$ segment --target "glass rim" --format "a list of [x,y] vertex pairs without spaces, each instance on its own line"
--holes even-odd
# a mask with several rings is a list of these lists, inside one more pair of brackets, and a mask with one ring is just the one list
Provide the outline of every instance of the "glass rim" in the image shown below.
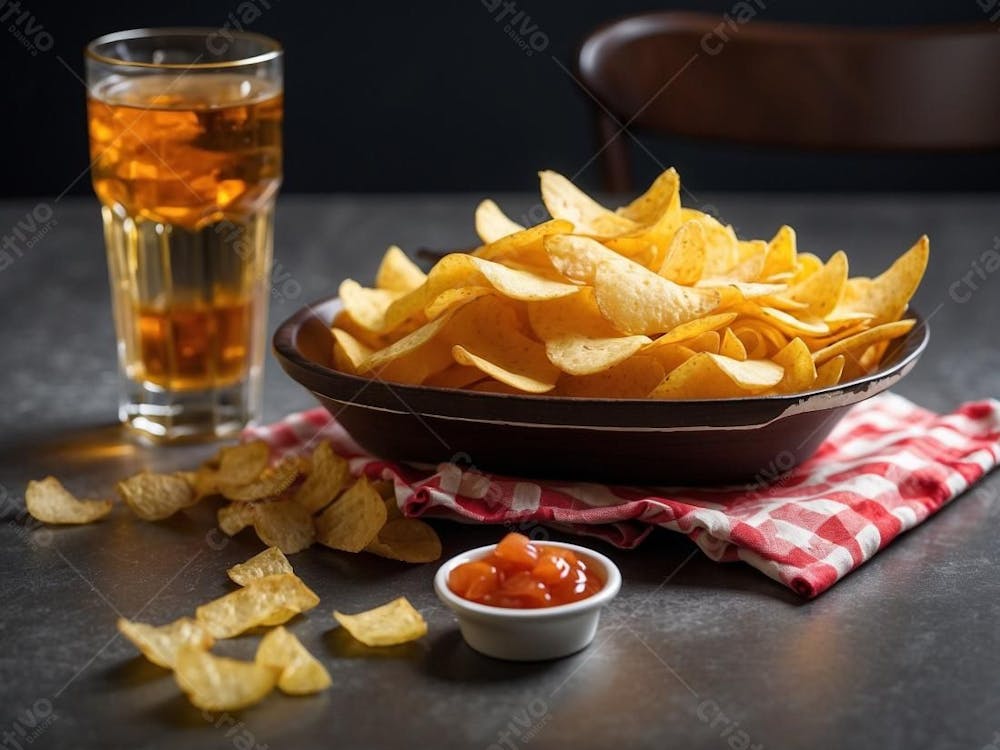
[[[90,59],[110,66],[144,68],[158,70],[207,70],[240,67],[264,63],[282,57],[284,50],[278,41],[260,33],[208,27],[145,27],[109,33],[93,39],[85,47],[85,56]],[[228,37],[229,41],[236,39],[255,41],[261,44],[264,51],[258,54],[233,60],[185,63],[157,63],[125,60],[118,57],[107,55],[97,51],[100,46],[114,42],[153,38],[159,36],[200,36],[207,37],[213,34]]]

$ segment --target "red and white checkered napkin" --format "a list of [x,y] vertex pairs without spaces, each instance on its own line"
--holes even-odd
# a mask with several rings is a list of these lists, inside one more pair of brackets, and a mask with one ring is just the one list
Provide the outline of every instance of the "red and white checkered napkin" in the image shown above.
[[901,533],[917,525],[989,472],[1000,460],[1000,400],[970,402],[945,417],[919,407],[901,396],[886,393],[855,406],[811,459],[770,485],[704,489],[619,487],[585,483],[539,482],[490,475],[451,463],[422,468],[385,461],[366,454],[323,408],[294,414],[273,425],[248,430],[245,437],[265,439],[279,455],[307,449],[315,440],[328,439],[338,453],[350,457],[353,473],[394,480],[398,500],[406,516],[435,515],[482,523],[525,524],[537,522],[600,538],[620,547],[635,547],[656,525],[689,535],[710,558],[719,561],[743,560],[806,597],[815,597],[878,552]]

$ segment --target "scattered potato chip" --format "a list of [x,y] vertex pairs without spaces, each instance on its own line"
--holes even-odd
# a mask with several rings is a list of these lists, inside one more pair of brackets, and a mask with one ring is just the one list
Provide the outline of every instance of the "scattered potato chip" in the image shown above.
[[351,476],[348,460],[334,453],[329,442],[321,441],[312,454],[310,468],[304,481],[297,489],[293,497],[294,501],[311,513],[319,511],[336,498],[338,494],[346,488]]
[[26,509],[33,518],[42,522],[52,524],[84,524],[96,521],[108,515],[112,509],[112,502],[108,500],[80,500],[67,491],[56,478],[49,476],[42,480],[33,480],[28,483],[25,494]]
[[224,711],[236,711],[256,704],[270,693],[278,680],[277,669],[255,662],[247,662],[214,655],[202,649],[188,646],[178,649],[174,671],[175,680],[194,706],[205,711],[219,712]]
[[263,637],[256,652],[255,662],[278,672],[277,686],[284,692],[293,695],[304,695],[319,692],[329,687],[332,683],[329,673],[326,669],[303,645],[296,636],[279,625]]
[[132,621],[120,616],[117,622],[118,631],[129,640],[151,662],[167,669],[174,669],[177,653],[180,648],[186,646],[204,650],[210,649],[214,644],[214,639],[204,626],[192,619],[186,617],[162,626],[155,626]]
[[223,448],[219,451],[217,473],[219,482],[228,485],[243,485],[251,483],[269,466],[270,451],[268,445],[262,441],[253,441]]
[[561,175],[551,171],[544,171],[539,174],[540,178],[542,199],[547,209],[554,219],[560,219],[570,222],[580,233],[611,236],[636,230],[640,224],[623,216],[618,215],[594,201]]
[[228,536],[234,536],[244,529],[253,524],[254,517],[252,503],[234,502],[221,507],[217,512],[217,522],[220,529]]
[[293,457],[286,457],[273,466],[265,469],[250,482],[232,484],[220,479],[219,489],[222,495],[229,500],[245,502],[251,502],[277,496],[293,484],[299,473],[299,462]]
[[260,540],[269,546],[278,547],[284,554],[293,554],[308,548],[315,540],[315,528],[312,515],[308,509],[291,500],[279,499],[253,504],[253,526]]
[[364,549],[379,556],[410,563],[428,563],[439,559],[442,551],[441,541],[432,527],[419,519],[401,517],[391,520],[387,520],[376,536]]
[[370,647],[399,645],[419,638],[427,633],[427,625],[423,618],[404,596],[382,606],[350,616],[334,610],[333,615],[340,625],[357,640]]
[[196,619],[217,639],[234,637],[254,627],[265,624],[272,625],[287,621],[297,614],[313,608],[319,603],[319,598],[295,574],[285,573],[266,576],[252,580],[242,588],[198,607],[196,611]]
[[317,539],[322,545],[349,552],[359,552],[372,542],[386,521],[387,516],[385,505],[381,496],[374,489],[366,477],[362,476],[346,491],[320,514],[315,520]]
[[184,477],[174,474],[158,474],[143,472],[118,483],[117,489],[119,494],[128,506],[139,518],[149,521],[155,521],[167,518],[179,511],[196,503],[199,499],[193,488]]
[[271,575],[286,573],[293,573],[292,567],[282,551],[277,546],[272,546],[243,562],[228,568],[227,574],[231,580],[239,585],[244,586],[253,581]]

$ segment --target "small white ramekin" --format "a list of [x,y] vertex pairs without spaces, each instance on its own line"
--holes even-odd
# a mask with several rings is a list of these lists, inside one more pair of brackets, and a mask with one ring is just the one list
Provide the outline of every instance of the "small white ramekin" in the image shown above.
[[544,546],[568,549],[599,568],[595,571],[604,581],[604,586],[592,596],[576,602],[537,609],[519,609],[491,606],[469,601],[455,594],[448,586],[449,573],[458,565],[481,558],[497,545],[490,545],[470,550],[450,559],[439,568],[434,579],[435,590],[440,600],[456,614],[462,636],[471,648],[491,657],[515,661],[533,661],[559,658],[579,651],[590,644],[597,630],[601,607],[616,596],[621,586],[621,573],[609,558],[586,547],[562,542],[543,542]]

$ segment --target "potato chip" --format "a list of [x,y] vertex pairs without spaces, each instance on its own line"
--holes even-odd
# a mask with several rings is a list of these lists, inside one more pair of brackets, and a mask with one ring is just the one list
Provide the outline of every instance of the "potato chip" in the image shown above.
[[379,332],[384,330],[385,315],[390,305],[402,297],[403,293],[389,290],[365,288],[352,279],[347,279],[341,283],[338,294],[344,309],[353,320],[363,328],[373,332]]
[[442,551],[440,538],[430,525],[418,519],[401,517],[391,520],[387,520],[374,539],[364,549],[382,557],[409,563],[428,563],[439,559]]
[[495,293],[495,289],[489,286],[478,285],[444,290],[438,295],[425,307],[424,312],[428,319],[432,320],[447,312],[452,311],[465,304],[479,297]]
[[868,313],[874,316],[871,321],[872,325],[877,326],[898,320],[905,312],[910,299],[914,294],[922,279],[928,262],[929,252],[929,239],[925,235],[883,273],[874,279],[860,277],[849,280],[845,286],[842,306],[848,310]]
[[492,378],[485,378],[470,386],[469,390],[477,392],[525,396],[532,393],[523,391],[516,387],[503,382],[498,381]]
[[319,511],[332,501],[347,487],[351,477],[349,462],[334,452],[329,442],[323,440],[314,450],[311,456],[310,469],[303,483],[297,488],[293,497],[293,501],[311,513]]
[[198,607],[196,611],[196,619],[217,639],[231,638],[260,625],[271,625],[285,622],[298,614],[313,608],[319,603],[319,598],[294,574],[284,573],[261,577],[250,581],[244,587]]
[[644,351],[642,356],[648,356],[653,358],[660,364],[664,371],[664,374],[668,374],[695,355],[697,352],[681,344],[671,344],[666,346],[662,346],[655,349],[650,348]]
[[493,200],[485,199],[477,206],[474,217],[476,233],[484,243],[489,244],[508,236],[524,230],[524,227],[507,217]]
[[703,224],[698,221],[683,222],[674,235],[664,258],[657,271],[659,275],[678,284],[693,285],[701,279],[706,259],[706,240]]
[[912,318],[889,323],[882,324],[840,340],[812,353],[813,359],[816,365],[820,365],[838,355],[860,350],[878,342],[893,339],[908,333],[916,323]]
[[628,259],[608,248],[593,238],[573,235],[553,235],[545,239],[544,246],[554,267],[567,278],[586,284],[593,284],[596,277],[598,267],[603,263],[626,263]]
[[234,502],[220,508],[217,512],[217,522],[220,529],[229,536],[233,536],[254,523],[252,503]]
[[694,399],[739,397],[762,392],[777,385],[783,377],[783,367],[767,360],[751,360],[741,361],[709,353],[698,353],[668,374],[665,380],[651,393],[651,397],[665,399]]
[[426,274],[407,257],[399,247],[391,246],[385,253],[375,277],[375,286],[379,289],[404,293],[412,291],[422,285],[426,280]]
[[268,632],[262,639],[256,653],[255,662],[276,671],[278,675],[277,684],[280,690],[291,695],[303,695],[317,693],[329,687],[332,683],[329,673],[326,669],[302,644],[296,636],[280,626]]
[[253,526],[260,540],[269,546],[277,547],[286,554],[293,554],[309,547],[315,540],[315,528],[312,515],[308,509],[291,500],[280,499],[253,504]]
[[86,524],[102,519],[112,511],[112,500],[80,500],[67,491],[56,478],[49,476],[42,480],[33,480],[28,483],[25,494],[26,509],[32,517],[44,523],[55,524]]
[[664,379],[665,369],[658,357],[638,355],[630,358],[610,368],[593,374],[559,379],[558,394],[569,397],[590,398],[623,398],[627,399],[646,398],[653,389]]
[[677,326],[667,333],[659,337],[643,350],[647,353],[661,347],[686,341],[695,338],[708,331],[714,331],[727,326],[735,320],[738,314],[734,312],[728,312],[705,316]]
[[823,318],[832,312],[840,300],[848,275],[848,262],[846,254],[842,251],[835,252],[824,266],[788,290],[787,295],[790,299],[807,304],[807,314],[813,317]]
[[479,272],[486,281],[502,294],[511,299],[530,301],[553,299],[574,294],[578,291],[578,286],[548,279],[531,272],[511,268],[499,263],[470,255],[460,254],[452,254],[442,259],[438,265],[442,265],[450,261],[458,267],[465,266]]
[[325,546],[349,552],[358,552],[365,548],[376,536],[386,521],[387,516],[384,501],[363,475],[345,492],[322,512],[315,520],[318,541]]
[[818,389],[830,387],[839,383],[844,369],[846,359],[844,355],[837,355],[818,367],[816,380],[814,381],[813,388]]
[[277,496],[293,484],[299,473],[299,465],[296,457],[287,457],[270,467],[263,470],[256,478],[249,482],[238,484],[231,484],[220,478],[219,491],[225,498],[236,501],[249,502]]
[[725,277],[730,270],[735,268],[740,263],[740,250],[737,237],[731,226],[721,224],[718,220],[707,214],[700,217],[699,220],[703,227],[705,238],[706,259],[702,274],[703,278]]
[[352,374],[357,374],[359,366],[372,355],[374,350],[353,336],[345,330],[336,327],[331,330],[335,341],[334,352],[334,364],[337,369]]
[[719,354],[742,361],[747,359],[747,351],[743,343],[740,338],[736,336],[730,328],[726,328],[723,333],[719,348]]
[[170,517],[175,513],[196,503],[199,499],[193,488],[184,477],[173,474],[158,474],[143,472],[118,483],[117,488],[119,494],[128,506],[139,518],[149,521],[156,521]]
[[541,189],[542,201],[552,217],[570,222],[578,233],[612,236],[634,231],[640,227],[637,223],[623,216],[618,215],[599,204],[581,191],[571,182],[563,176],[555,172],[547,170],[539,173]]
[[777,384],[775,390],[780,393],[796,393],[806,391],[813,387],[817,374],[809,347],[799,338],[795,338],[773,356],[773,361],[782,366],[784,372],[781,382]]
[[584,375],[602,371],[627,359],[651,341],[645,336],[623,336],[601,315],[592,289],[584,289],[574,296],[534,304],[528,308],[529,321],[536,335],[545,342],[546,357],[562,371],[574,375]]
[[504,262],[536,258],[542,249],[545,238],[551,235],[568,234],[574,230],[573,223],[561,220],[555,219],[532,227],[527,228],[478,248],[473,254],[478,257],[493,261]]
[[598,268],[594,283],[598,305],[602,313],[616,328],[627,334],[652,334],[668,332],[677,326],[709,313],[718,306],[719,296],[715,291],[694,289],[678,285],[634,263],[625,266],[603,262]]
[[696,352],[709,352],[715,354],[720,353],[721,337],[717,331],[706,331],[693,338],[684,342],[685,346]]
[[245,586],[252,581],[271,575],[284,574],[290,574],[294,572],[285,554],[277,546],[272,546],[243,562],[228,568],[227,574],[231,580],[241,586]]
[[420,383],[429,375],[442,369],[450,362],[450,347],[443,348],[445,363],[440,366],[439,350],[433,346],[435,339],[450,322],[451,315],[446,313],[422,326],[384,349],[377,351],[357,368],[361,374],[382,378],[399,382]]
[[404,596],[379,607],[353,615],[349,615],[334,611],[333,616],[346,631],[357,640],[370,647],[399,645],[419,638],[427,633],[427,625],[423,618]]
[[651,225],[660,220],[665,214],[675,211],[679,221],[681,212],[679,195],[680,191],[680,177],[675,169],[669,168],[660,174],[645,192],[626,206],[619,208],[616,213],[621,216],[639,225]]
[[485,378],[483,373],[475,368],[457,364],[453,364],[443,370],[428,377],[423,384],[428,386],[444,388],[465,388]]
[[796,260],[796,235],[794,229],[786,225],[781,227],[767,245],[764,265],[760,273],[762,279],[773,279],[776,275],[794,272]]
[[214,639],[204,626],[192,619],[186,617],[162,626],[154,626],[120,617],[117,621],[117,628],[150,662],[168,669],[174,669],[177,653],[181,647],[186,646],[204,650],[210,649],[214,644]]
[[177,653],[174,674],[177,684],[187,695],[192,704],[201,710],[215,712],[236,711],[256,704],[270,693],[279,678],[277,670],[255,662],[247,662],[213,655],[207,651],[189,646],[183,646]]
[[269,446],[264,442],[259,440],[223,448],[219,452],[217,473],[219,482],[230,485],[242,485],[251,483],[268,467],[270,455]]

